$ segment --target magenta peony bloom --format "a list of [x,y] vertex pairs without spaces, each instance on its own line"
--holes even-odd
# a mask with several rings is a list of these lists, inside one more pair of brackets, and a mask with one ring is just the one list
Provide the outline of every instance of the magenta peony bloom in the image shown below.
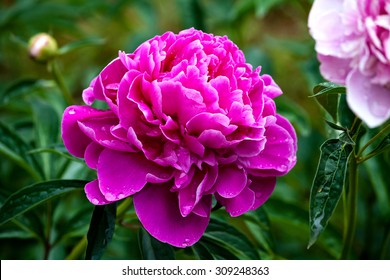
[[[89,167],[97,170],[97,180],[88,183],[85,188],[88,199],[94,204],[99,205],[111,203],[132,195],[136,213],[145,229],[158,240],[179,247],[191,246],[201,238],[209,222],[213,195],[231,216],[238,216],[261,205],[267,200],[274,189],[277,177],[286,174],[295,165],[297,148],[295,131],[289,121],[277,114],[273,98],[283,93],[268,74],[260,76],[260,67],[254,70],[245,61],[243,53],[226,37],[213,36],[194,29],[189,29],[176,34],[169,32],[143,43],[134,53],[127,54],[120,52],[118,57],[108,64],[83,93],[83,99],[88,106],[70,106],[64,112],[62,126],[62,137],[69,152],[77,157],[83,157]],[[89,106],[95,99],[104,101],[109,105],[109,110],[99,110]]]
[[316,41],[316,49],[321,65],[320,69],[323,76],[330,81],[347,86],[347,101],[351,110],[371,128],[383,124],[390,116],[390,0],[316,0],[313,4],[308,23],[311,34]]

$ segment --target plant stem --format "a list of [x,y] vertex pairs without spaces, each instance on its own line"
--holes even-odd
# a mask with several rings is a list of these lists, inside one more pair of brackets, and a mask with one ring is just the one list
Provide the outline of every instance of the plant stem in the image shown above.
[[69,105],[74,104],[74,102],[69,90],[68,89],[66,85],[63,77],[57,63],[55,59],[54,59],[50,61],[48,65],[49,71],[51,72],[56,83],[62,93],[65,100],[68,106]]
[[348,212],[348,216],[347,225],[345,233],[344,240],[343,244],[344,244],[341,255],[340,259],[347,259],[350,253],[353,244],[356,226],[357,211],[358,189],[358,175],[357,171],[358,167],[357,160],[355,155],[351,155],[349,162],[349,185],[348,204],[348,208],[346,209]]
[[66,260],[74,260],[79,259],[79,258],[85,250],[87,246],[87,238],[85,235],[76,245],[72,250],[70,254],[66,257]]
[[[373,143],[381,137],[390,130],[390,124],[387,125],[373,137],[361,148],[356,157],[359,159],[361,158],[364,151]],[[361,163],[364,160],[360,160]]]

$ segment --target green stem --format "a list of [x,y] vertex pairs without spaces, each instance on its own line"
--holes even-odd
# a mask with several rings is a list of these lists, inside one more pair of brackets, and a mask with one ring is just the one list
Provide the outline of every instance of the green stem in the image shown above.
[[79,259],[81,255],[85,252],[87,245],[87,238],[85,235],[76,245],[72,250],[70,254],[66,257],[66,260],[75,260]]
[[348,209],[347,207],[348,215],[347,226],[345,231],[344,242],[343,241],[344,246],[341,255],[340,259],[348,259],[351,249],[353,245],[355,232],[356,228],[357,208],[358,192],[358,177],[357,168],[358,170],[357,160],[355,156],[351,155],[349,163],[349,182],[348,205]]
[[[358,159],[362,157],[363,152],[372,144],[390,130],[390,124],[388,124],[379,132],[364,145],[360,150],[357,155],[357,157]],[[362,160],[359,161],[362,162]]]
[[63,95],[65,100],[66,101],[68,105],[74,104],[74,102],[69,90],[68,89],[65,83],[65,81],[60,71],[57,63],[55,59],[53,59],[48,63],[49,71],[51,72],[56,83]]

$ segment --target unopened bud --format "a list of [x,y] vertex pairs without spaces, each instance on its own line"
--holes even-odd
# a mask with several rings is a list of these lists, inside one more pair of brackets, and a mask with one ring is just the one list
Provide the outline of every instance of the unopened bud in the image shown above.
[[56,40],[48,34],[44,33],[39,33],[31,38],[29,41],[28,47],[29,51],[29,56],[33,59],[39,62],[46,62],[50,60],[56,56],[58,51],[58,48]]

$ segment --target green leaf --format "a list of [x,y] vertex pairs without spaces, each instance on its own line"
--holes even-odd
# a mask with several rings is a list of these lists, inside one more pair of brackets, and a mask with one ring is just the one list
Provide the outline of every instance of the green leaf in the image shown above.
[[222,247],[231,253],[239,259],[259,259],[260,257],[258,253],[255,249],[253,245],[246,236],[236,229],[229,224],[223,221],[218,219],[212,218],[208,227],[202,239],[206,239],[209,243],[213,243],[218,246]]
[[101,258],[107,246],[112,239],[114,232],[115,228],[116,212],[116,202],[111,204],[103,205],[99,205],[95,206],[92,216],[89,229],[87,235],[88,244],[87,246],[85,259],[92,260],[97,260]]
[[204,11],[199,0],[179,0],[180,14],[182,15],[182,19],[185,26],[189,28],[189,27],[193,27],[200,30],[205,30],[204,15]]
[[223,244],[218,243],[213,240],[210,240],[206,237],[202,237],[202,239],[197,243],[193,246],[195,251],[196,256],[201,259],[220,260],[238,260],[239,258],[237,255],[228,248]]
[[270,230],[271,227],[267,212],[265,211],[264,207],[259,207],[259,208],[246,214],[246,215],[243,217],[247,219],[247,223],[249,228],[263,250],[265,250],[268,254],[273,255],[273,246],[274,248],[273,239]]
[[12,194],[4,203],[0,209],[0,225],[31,209],[41,204],[46,201],[58,196],[72,191],[79,190],[83,188],[87,182],[78,180],[58,180],[56,181],[48,181],[35,184],[24,188]]
[[142,255],[143,259],[150,260],[175,260],[175,254],[173,248],[169,244],[160,242],[151,236],[147,231],[140,227],[139,234],[139,242]]
[[339,125],[334,123],[327,120],[325,120],[326,124],[330,127],[336,130],[343,131],[347,131],[347,129]]
[[[52,145],[58,141],[59,135],[60,120],[55,110],[47,103],[36,99],[31,100],[33,114],[34,128],[36,143],[37,147],[43,148],[44,147],[48,147]],[[53,170],[55,166],[54,157],[50,154],[41,154],[44,172],[45,172],[46,178],[51,178],[54,173]]]
[[346,94],[346,88],[342,86],[329,82],[324,82],[326,83],[321,83],[314,87],[313,91],[314,95],[310,97],[316,97],[316,99],[319,103],[330,115],[335,123],[338,119],[338,106],[339,102],[340,94]]
[[105,43],[105,40],[101,38],[91,37],[92,38],[87,38],[77,41],[70,43],[61,47],[58,52],[59,52],[60,55],[63,55],[78,49],[86,47],[91,46],[101,45]]
[[342,127],[351,128],[354,122],[356,117],[349,107],[346,100],[346,94],[341,94],[343,95],[340,95],[338,111],[338,121]]
[[352,150],[352,145],[349,144],[338,139],[328,139],[321,147],[321,155],[311,190],[310,199],[310,238],[308,247],[311,247],[316,241],[319,235],[325,228],[334,211],[341,196],[345,180],[348,160]]
[[333,83],[329,82],[323,82],[325,83],[321,83],[315,86],[313,90],[314,95],[311,97],[317,97],[326,94],[345,94],[346,92],[346,87]]
[[0,121],[0,155],[3,155],[17,164],[28,172],[35,178],[33,179],[40,180],[43,176],[43,172],[41,167],[36,159],[33,155],[29,154],[29,150],[32,148],[20,138],[20,136],[13,131]]
[[214,260],[219,258],[212,253],[205,245],[205,244],[200,241],[201,242],[198,242],[192,246],[191,247],[196,257],[200,260]]

